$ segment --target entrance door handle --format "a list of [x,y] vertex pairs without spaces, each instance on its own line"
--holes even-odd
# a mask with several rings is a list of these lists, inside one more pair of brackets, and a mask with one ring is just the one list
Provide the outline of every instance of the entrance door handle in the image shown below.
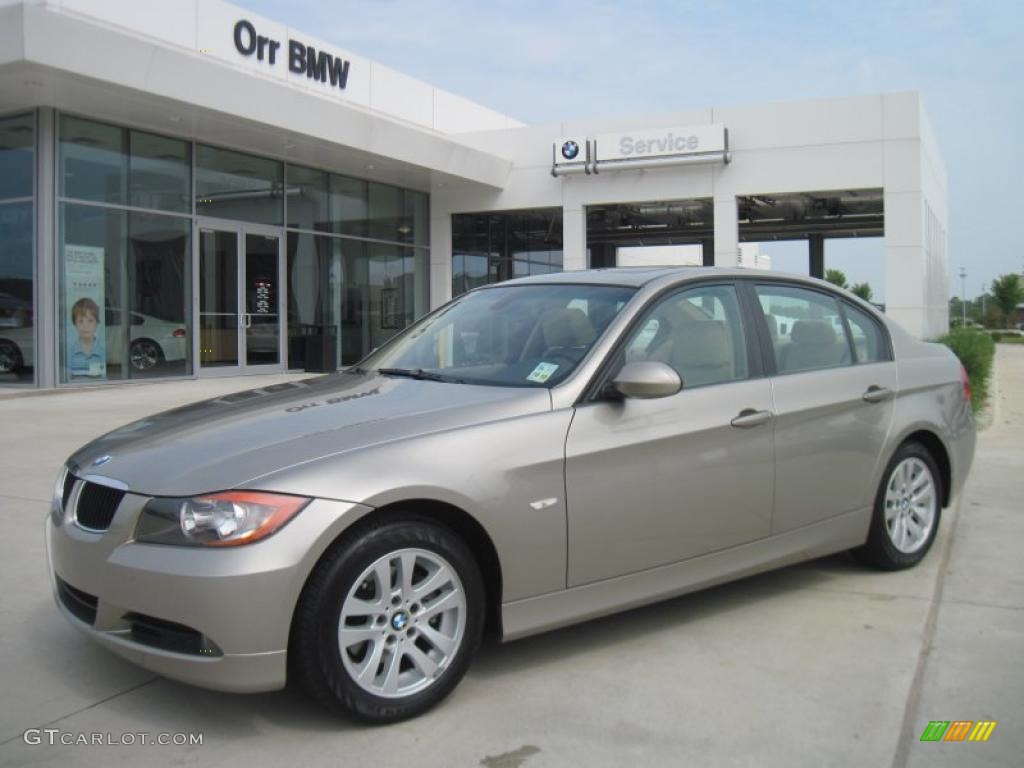
[[872,385],[862,394],[862,399],[866,402],[874,404],[890,400],[894,397],[894,392],[889,388]]
[[772,415],[771,411],[765,410],[756,410],[747,408],[741,411],[739,415],[732,419],[731,425],[738,428],[752,428],[767,423],[772,419]]

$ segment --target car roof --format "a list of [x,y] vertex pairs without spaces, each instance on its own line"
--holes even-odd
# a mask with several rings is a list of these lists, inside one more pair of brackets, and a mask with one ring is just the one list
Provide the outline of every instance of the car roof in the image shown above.
[[822,283],[806,276],[774,271],[741,268],[690,266],[675,266],[673,267],[619,267],[569,271],[512,279],[486,287],[532,284],[585,284],[625,286],[638,288],[657,281],[672,282],[672,278],[697,279],[703,277],[750,277],[781,278],[801,281],[807,283]]

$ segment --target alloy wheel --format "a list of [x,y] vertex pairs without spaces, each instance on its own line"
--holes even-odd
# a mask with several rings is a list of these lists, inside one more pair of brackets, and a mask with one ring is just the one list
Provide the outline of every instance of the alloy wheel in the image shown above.
[[465,590],[455,570],[442,556],[427,550],[410,548],[398,550],[381,557],[364,570],[343,601],[338,628],[338,646],[343,664],[354,682],[365,691],[379,697],[392,698],[404,697],[424,690],[436,681],[450,664],[461,644],[467,621]]
[[915,457],[909,457],[898,463],[892,472],[886,487],[884,512],[886,529],[893,546],[902,553],[909,554],[916,552],[928,541],[935,521],[937,505],[936,485],[931,471],[925,462]]

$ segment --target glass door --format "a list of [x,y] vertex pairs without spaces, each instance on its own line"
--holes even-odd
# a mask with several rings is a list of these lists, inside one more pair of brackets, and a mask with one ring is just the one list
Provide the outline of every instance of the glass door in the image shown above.
[[280,232],[262,228],[223,222],[202,222],[198,225],[197,248],[197,284],[199,326],[197,358],[200,373],[207,375],[270,372],[284,370],[282,358],[281,300],[282,253]]
[[245,245],[244,270],[242,274],[244,298],[242,322],[245,331],[243,340],[245,365],[249,367],[256,366],[281,366],[281,314],[279,305],[280,287],[280,235],[270,235],[245,233]]

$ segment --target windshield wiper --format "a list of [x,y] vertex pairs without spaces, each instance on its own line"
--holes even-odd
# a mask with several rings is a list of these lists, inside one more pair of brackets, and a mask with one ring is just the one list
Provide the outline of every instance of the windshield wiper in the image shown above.
[[425,370],[421,368],[412,369],[404,368],[378,368],[377,373],[384,375],[409,377],[414,379],[450,383],[465,383],[464,380]]

